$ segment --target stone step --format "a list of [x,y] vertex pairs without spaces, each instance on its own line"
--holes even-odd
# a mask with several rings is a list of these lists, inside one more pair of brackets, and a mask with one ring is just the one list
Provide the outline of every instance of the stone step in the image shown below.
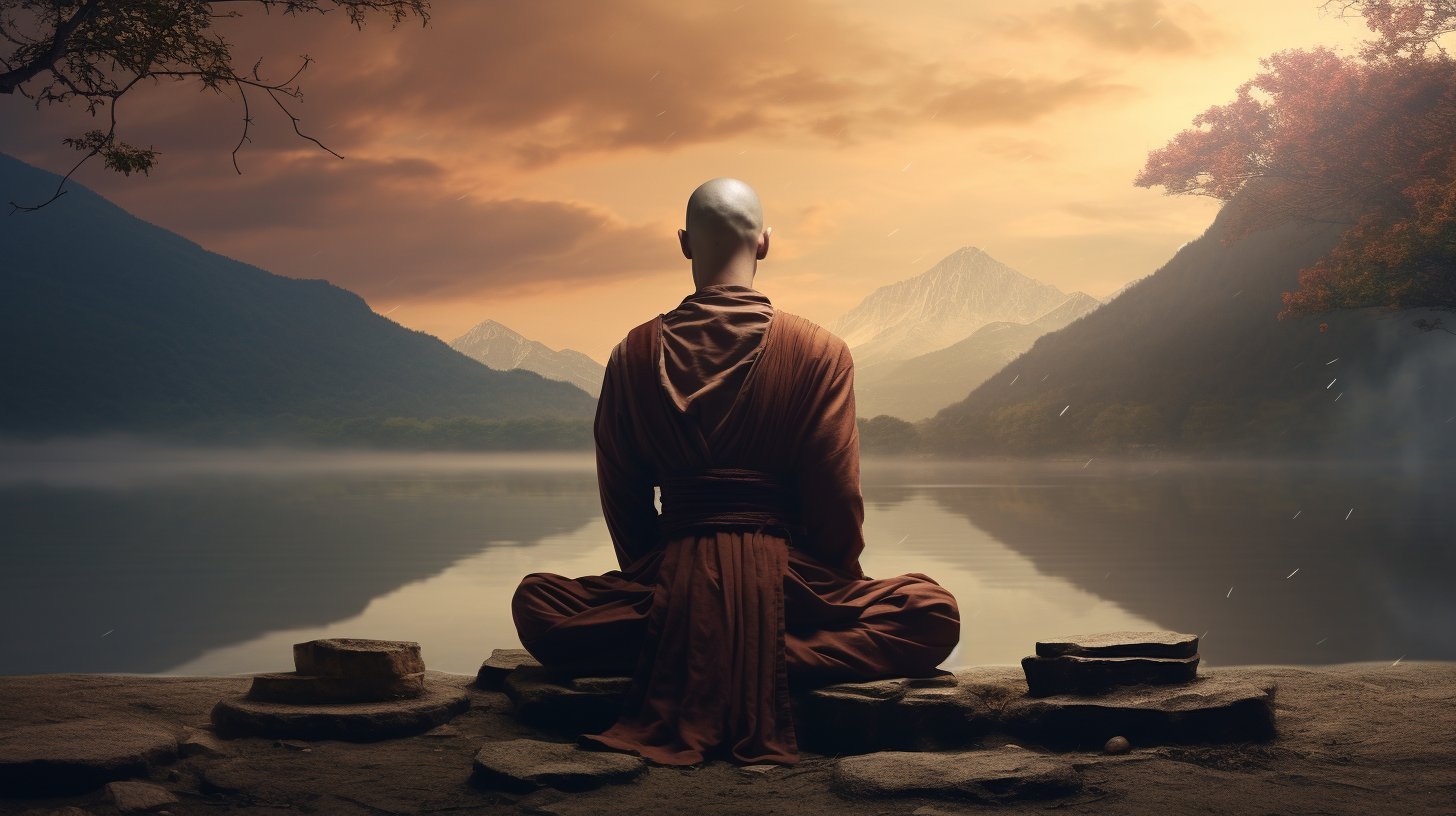
[[985,804],[1061,797],[1076,792],[1083,784],[1075,768],[1068,761],[1043,755],[1009,744],[1001,749],[963,752],[921,753],[885,752],[847,758],[839,760],[831,782],[840,793],[854,797],[907,797],[964,799]]
[[1074,693],[1096,693],[1120,687],[1143,685],[1164,685],[1190,682],[1195,678],[1200,658],[1196,655],[1184,658],[1113,657],[1088,657],[1073,655],[1050,657],[1029,656],[1023,659],[1022,666],[1032,696]]
[[1035,647],[1036,655],[1042,657],[1056,657],[1066,655],[1090,657],[1136,657],[1177,659],[1195,657],[1198,653],[1199,636],[1168,632],[1126,632],[1119,632],[1079,635],[1037,642]]
[[392,641],[341,638],[317,640],[293,645],[296,674],[351,679],[384,683],[426,671],[418,642]]
[[506,678],[516,669],[524,667],[540,667],[541,664],[524,649],[495,649],[489,658],[484,661],[478,671],[476,683],[479,687],[495,691],[503,690]]
[[249,736],[316,741],[321,740],[338,740],[364,742],[418,735],[436,727],[469,709],[472,701],[467,693],[443,684],[427,686],[424,694],[416,698],[390,701],[339,704],[299,705],[253,700],[245,697],[220,701],[213,709],[211,718],[218,735],[226,739]]
[[254,676],[247,698],[255,701],[300,705],[312,705],[338,703],[380,702],[421,697],[424,692],[424,671],[397,677],[338,677],[307,675],[296,673],[274,673]]

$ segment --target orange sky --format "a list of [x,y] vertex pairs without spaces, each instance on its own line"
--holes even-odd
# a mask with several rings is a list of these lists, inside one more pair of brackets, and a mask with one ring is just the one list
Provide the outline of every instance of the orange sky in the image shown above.
[[[228,155],[239,138],[240,101],[168,82],[124,100],[122,138],[163,151],[151,177],[126,179],[89,167],[77,177],[134,213],[222,253],[288,276],[324,278],[354,291],[391,319],[448,340],[489,317],[556,348],[571,347],[602,360],[629,327],[675,305],[691,285],[674,236],[687,195],[700,181],[728,174],[758,188],[775,241],[757,281],[778,306],[827,325],[877,287],[918,274],[959,246],[973,245],[1031,277],[1098,297],[1151,272],[1208,225],[1218,205],[1209,200],[1175,199],[1130,185],[1145,156],[1212,104],[1225,102],[1273,50],[1322,44],[1347,47],[1367,34],[1363,24],[1322,13],[1316,0],[1231,0],[1204,4],[1134,0],[1089,3],[872,0],[743,2],[542,0],[518,3],[435,0],[431,26],[350,28],[341,15],[304,19],[256,15],[222,25],[243,64],[263,55],[263,76],[287,76],[301,53],[318,61],[303,75],[302,127],[348,158],[340,161],[298,139],[267,98],[250,98],[256,126],[234,172]],[[78,110],[28,108],[20,98],[0,100],[0,150],[60,173],[75,159],[58,140],[92,126]]]

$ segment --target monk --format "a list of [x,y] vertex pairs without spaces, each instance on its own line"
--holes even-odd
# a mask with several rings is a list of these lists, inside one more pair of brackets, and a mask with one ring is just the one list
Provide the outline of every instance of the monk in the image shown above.
[[[624,713],[608,732],[583,737],[584,744],[637,754],[663,764],[688,765],[716,757],[746,764],[797,762],[798,750],[790,709],[789,684],[808,685],[901,676],[932,676],[959,640],[959,613],[953,595],[922,574],[870,580],[860,568],[863,512],[851,357],[844,341],[805,319],[778,310],[751,284],[771,242],[757,194],[742,181],[720,177],[694,190],[679,238],[697,289],[675,309],[634,328],[610,355],[594,425],[600,498],[620,570],[574,580],[547,573],[526,576],[513,599],[513,614],[522,643],[543,665],[579,674],[633,677]],[[660,490],[661,512],[654,505],[654,487]]]

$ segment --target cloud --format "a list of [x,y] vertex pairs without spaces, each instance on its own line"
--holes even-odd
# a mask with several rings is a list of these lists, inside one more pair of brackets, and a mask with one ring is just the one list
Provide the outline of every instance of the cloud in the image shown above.
[[[1071,35],[1098,48],[1127,53],[1150,52],[1169,54],[1194,54],[1204,52],[1208,46],[1222,39],[1222,34],[1211,26],[1207,15],[1196,5],[1184,4],[1174,9],[1157,0],[1108,0],[1100,3],[1081,3],[1056,8],[1042,15],[1012,24],[1011,30],[1021,36],[1040,38],[1051,32]],[[1183,24],[1194,24],[1199,33],[1197,37]]]
[[326,110],[312,119],[335,127],[329,136],[344,148],[380,142],[473,145],[474,154],[535,168],[580,155],[627,150],[674,150],[687,145],[749,137],[809,136],[842,141],[884,137],[936,115],[947,124],[969,127],[1024,122],[1066,106],[1095,101],[1118,89],[1093,76],[996,78],[969,65],[950,64],[904,49],[831,7],[809,0],[785,0],[765,10],[650,0],[602,3],[591,0],[540,0],[528,3],[485,2],[438,5],[430,29],[391,31],[382,26],[343,36],[312,21],[281,28],[274,19],[231,20],[242,55],[261,48],[276,71],[291,64],[290,55],[306,51],[319,60],[303,80],[311,101],[321,99]]
[[605,279],[626,280],[681,266],[671,224],[631,224],[600,208],[572,201],[499,198],[448,190],[449,172],[438,164],[419,159],[384,161],[353,159],[343,162],[311,152],[228,181],[228,195],[216,195],[217,182],[206,177],[189,177],[145,190],[140,204],[158,223],[183,233],[212,250],[288,276],[327,279],[367,297],[444,298],[466,295],[519,293]]

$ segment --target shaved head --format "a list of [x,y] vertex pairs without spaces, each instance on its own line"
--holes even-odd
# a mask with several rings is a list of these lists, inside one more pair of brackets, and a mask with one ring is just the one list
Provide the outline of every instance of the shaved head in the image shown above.
[[763,259],[767,253],[770,230],[764,228],[760,200],[753,188],[740,180],[723,177],[705,182],[692,192],[687,205],[685,230],[678,232],[684,255],[692,260],[694,279],[699,288],[717,283],[751,284],[758,260]]
[[690,195],[686,212],[686,228],[690,234],[707,238],[711,236],[747,242],[756,241],[763,228],[763,217],[759,197],[749,185],[736,179],[724,177],[704,182]]

